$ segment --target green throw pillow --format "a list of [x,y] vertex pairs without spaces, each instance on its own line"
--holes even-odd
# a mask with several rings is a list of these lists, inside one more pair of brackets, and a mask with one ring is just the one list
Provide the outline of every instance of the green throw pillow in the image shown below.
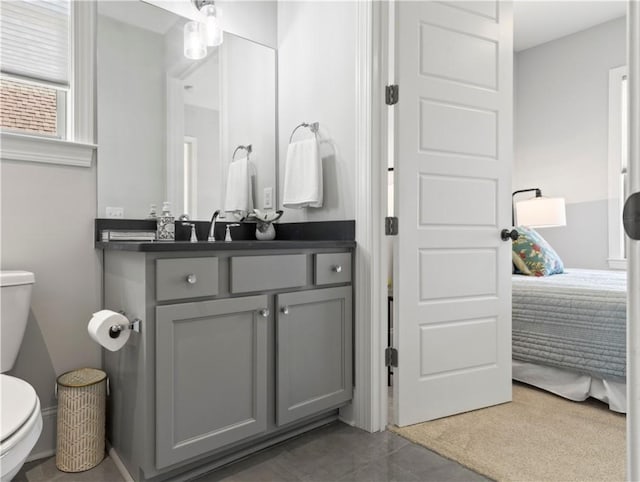
[[556,252],[542,236],[533,229],[524,226],[520,226],[516,228],[519,234],[518,239],[512,243],[513,257],[513,261],[516,268],[523,274],[535,276],[547,276],[564,272],[564,267],[562,261]]

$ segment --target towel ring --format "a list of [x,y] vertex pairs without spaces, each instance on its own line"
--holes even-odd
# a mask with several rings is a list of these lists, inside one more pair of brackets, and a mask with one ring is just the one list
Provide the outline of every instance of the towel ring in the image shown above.
[[241,145],[237,146],[233,153],[232,158],[232,163],[235,159],[235,156],[238,150],[245,150],[247,153],[247,160],[249,160],[250,155],[252,151],[252,144],[245,145],[247,146]]
[[292,140],[295,133],[300,127],[304,127],[309,128],[312,133],[316,134],[319,130],[319,122],[307,123],[303,122],[294,128],[290,136],[289,142],[290,144]]

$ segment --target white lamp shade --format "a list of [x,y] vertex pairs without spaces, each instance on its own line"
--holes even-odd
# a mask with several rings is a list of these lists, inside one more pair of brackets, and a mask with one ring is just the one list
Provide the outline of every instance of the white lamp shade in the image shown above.
[[556,198],[536,197],[528,200],[522,201],[516,203],[516,224],[525,226],[541,228],[548,227],[566,226],[566,214],[564,198]]
[[184,54],[187,59],[198,60],[206,57],[207,53],[205,34],[205,27],[203,23],[192,21],[185,24],[184,29]]

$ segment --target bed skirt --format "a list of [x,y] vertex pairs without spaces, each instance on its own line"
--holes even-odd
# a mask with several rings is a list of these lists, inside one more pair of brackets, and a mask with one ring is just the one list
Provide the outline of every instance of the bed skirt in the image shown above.
[[626,398],[626,382],[612,381],[557,368],[513,360],[512,369],[512,378],[516,380],[550,392],[573,401],[585,401],[589,396],[608,404],[611,410],[622,413],[626,413],[627,402]]

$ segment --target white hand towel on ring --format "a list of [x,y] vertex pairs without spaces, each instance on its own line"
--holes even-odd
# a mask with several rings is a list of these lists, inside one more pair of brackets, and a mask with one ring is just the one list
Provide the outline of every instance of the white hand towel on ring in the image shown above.
[[242,217],[253,210],[253,200],[250,167],[249,160],[245,157],[229,163],[224,209],[227,212],[231,212],[236,213]]
[[298,209],[308,207],[320,208],[323,204],[323,182],[322,161],[320,157],[318,143],[315,138],[289,143],[285,167],[283,202],[285,207]]

